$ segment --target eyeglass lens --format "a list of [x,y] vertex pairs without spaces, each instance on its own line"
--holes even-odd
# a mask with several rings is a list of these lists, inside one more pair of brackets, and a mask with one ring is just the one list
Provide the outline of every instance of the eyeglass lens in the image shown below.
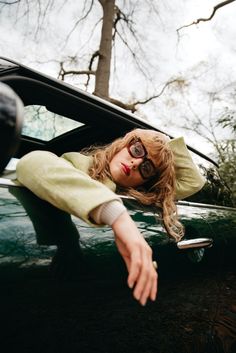
[[133,144],[129,146],[131,147],[129,149],[132,156],[132,157],[137,158],[141,158],[145,156],[146,154],[146,152],[141,142],[138,141]]
[[145,160],[141,163],[139,167],[140,171],[141,174],[144,179],[146,179],[154,175],[155,173],[155,169],[151,161],[147,159]]
[[[149,178],[155,174],[155,167],[152,162],[152,161],[148,159],[144,159],[142,163],[140,163],[139,168],[140,173],[141,175],[144,179],[148,179]],[[133,158],[141,158],[145,157],[147,153],[146,152],[145,148],[142,143],[141,141],[134,141],[129,147],[128,149],[130,153]]]

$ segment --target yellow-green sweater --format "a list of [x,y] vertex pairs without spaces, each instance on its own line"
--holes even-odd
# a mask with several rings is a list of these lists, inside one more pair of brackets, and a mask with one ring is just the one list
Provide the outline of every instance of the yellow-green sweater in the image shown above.
[[[91,178],[88,174],[88,170],[92,163],[92,157],[76,152],[65,153],[60,158],[51,152],[43,151],[33,151],[24,156],[17,164],[17,177],[20,182],[40,198],[67,212],[80,218],[91,225],[92,223],[89,215],[92,210],[103,203],[115,200],[122,202],[120,198],[116,195],[116,185],[109,178],[102,183]],[[176,175],[176,199],[183,199],[197,192],[203,187],[205,180],[194,163],[186,146],[182,137],[171,140],[169,143],[174,155]]]

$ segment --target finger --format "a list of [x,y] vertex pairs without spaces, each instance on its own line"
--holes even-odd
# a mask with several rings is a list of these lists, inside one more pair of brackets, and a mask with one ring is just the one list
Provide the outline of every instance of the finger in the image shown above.
[[132,252],[129,265],[129,271],[128,282],[128,286],[131,288],[133,288],[135,282],[137,282],[140,273],[141,265],[141,257],[140,252],[137,248],[137,250]]
[[156,299],[157,287],[157,273],[155,268],[153,264],[153,261],[149,261],[149,272],[148,279],[147,279],[145,287],[141,295],[140,302],[143,305],[145,305],[148,298],[152,299],[150,300],[154,300]]
[[149,278],[148,280],[147,278],[146,284],[142,293],[140,297],[140,304],[144,306],[144,304],[145,306],[148,298],[149,298],[151,291],[152,286],[153,284],[151,278]]
[[158,274],[156,270],[155,272],[155,277],[153,281],[153,284],[151,290],[150,298],[153,302],[155,300],[157,295],[158,289]]
[[[150,256],[147,252],[147,250],[146,249],[144,255],[143,253],[142,266],[139,276],[137,280],[137,285],[136,283],[135,289],[133,294],[136,299],[140,301],[143,293],[145,292],[146,287],[150,289],[150,283],[149,285],[150,277],[150,268],[151,270],[150,263]],[[144,297],[143,300],[144,302]]]

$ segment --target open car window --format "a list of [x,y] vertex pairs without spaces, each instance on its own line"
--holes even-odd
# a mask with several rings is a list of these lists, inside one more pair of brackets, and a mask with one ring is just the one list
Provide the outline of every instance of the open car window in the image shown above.
[[84,124],[80,122],[76,121],[50,111],[44,106],[38,105],[30,105],[25,107],[24,123],[22,133],[23,135],[39,139],[45,141],[49,141],[56,137],[61,135],[76,128],[83,126]]

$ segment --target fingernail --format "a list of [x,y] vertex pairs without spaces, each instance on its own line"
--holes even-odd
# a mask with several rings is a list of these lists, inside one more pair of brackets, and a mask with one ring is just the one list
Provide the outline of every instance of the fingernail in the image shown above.
[[128,283],[129,288],[132,289],[134,284],[135,283],[132,282]]

